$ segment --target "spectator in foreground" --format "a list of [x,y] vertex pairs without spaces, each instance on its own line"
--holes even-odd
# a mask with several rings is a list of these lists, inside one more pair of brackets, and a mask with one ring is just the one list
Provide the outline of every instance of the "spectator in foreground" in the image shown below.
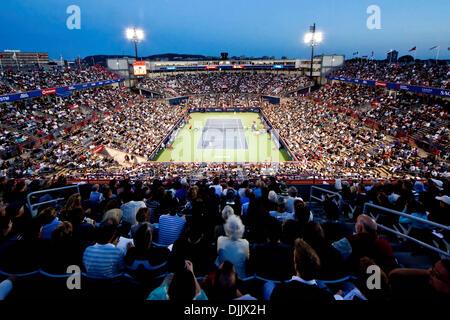
[[232,215],[234,215],[234,211],[232,207],[227,205],[223,208],[222,213],[223,224],[222,224],[215,226],[214,234],[214,238],[215,240],[220,236],[225,236],[225,225],[228,218]]
[[138,266],[142,266],[146,271],[153,271],[153,268],[162,264],[168,259],[170,252],[167,248],[152,245],[152,232],[149,224],[141,224],[137,230],[133,234],[133,240],[134,246],[128,248],[124,260],[126,269],[131,270],[132,275],[138,268]]
[[102,279],[105,278],[111,278],[117,275],[123,270],[124,254],[123,250],[116,247],[119,240],[117,226],[113,219],[103,221],[97,233],[97,243],[87,248],[86,249],[83,256],[83,264],[89,277]]
[[288,190],[288,196],[286,199],[286,211],[290,213],[294,213],[294,202],[295,200],[299,200],[303,201],[303,199],[302,198],[297,196],[298,192],[297,188],[293,186],[291,186]]
[[169,206],[169,214],[161,215],[159,219],[159,236],[158,243],[164,245],[170,245],[174,243],[181,235],[184,229],[186,222],[186,218],[178,216],[178,201],[172,200]]
[[249,294],[243,294],[239,289],[239,285],[240,279],[236,272],[236,270],[231,262],[226,261],[220,265],[219,270],[215,273],[214,280],[212,287],[208,294],[211,300],[225,301],[234,300],[258,300]]
[[94,184],[92,188],[92,190],[90,194],[90,201],[95,203],[99,203],[104,200],[104,198],[103,194],[99,192],[99,186],[98,184]]
[[201,288],[194,274],[193,265],[190,261],[186,260],[184,267],[178,267],[176,271],[168,275],[163,281],[162,285],[153,290],[148,297],[147,300],[165,300],[180,301],[203,300],[208,300],[207,296]]
[[364,214],[358,216],[355,226],[356,233],[347,237],[352,249],[352,252],[350,258],[350,262],[354,268],[359,264],[359,260],[363,257],[367,257],[372,258],[381,269],[387,273],[396,267],[397,265],[392,248],[387,240],[378,236],[377,231],[377,224],[374,219]]
[[249,257],[249,243],[246,239],[242,239],[245,229],[245,227],[239,217],[232,215],[228,219],[224,227],[225,229],[226,236],[220,236],[217,241],[217,247],[218,257],[216,263],[217,266],[221,265],[224,261],[230,261],[235,267],[239,276],[242,278],[246,278],[246,264]]
[[40,222],[42,226],[41,237],[41,239],[51,239],[53,230],[61,223],[56,216],[56,210],[52,207],[48,207],[39,212],[37,217]]
[[287,220],[294,220],[295,218],[294,214],[286,211],[286,200],[285,198],[280,196],[277,200],[277,210],[275,211],[270,211],[270,215],[278,220],[282,223],[283,223]]
[[438,260],[431,269],[426,269],[400,268],[392,270],[389,274],[389,278],[391,283],[393,295],[395,299],[443,299],[448,300],[450,297],[450,260]]
[[279,301],[294,300],[314,300],[333,301],[333,295],[324,289],[319,288],[315,280],[319,273],[320,269],[320,260],[316,252],[303,240],[299,238],[295,241],[294,256],[294,264],[296,275],[292,277],[292,281],[276,285],[270,297],[271,300]]

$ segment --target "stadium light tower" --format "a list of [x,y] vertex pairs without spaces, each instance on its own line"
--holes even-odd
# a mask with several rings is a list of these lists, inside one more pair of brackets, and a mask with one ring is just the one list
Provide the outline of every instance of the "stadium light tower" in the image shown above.
[[310,32],[306,33],[304,37],[304,41],[306,44],[311,43],[311,50],[312,48],[311,55],[310,78],[311,77],[312,78],[313,63],[314,53],[314,46],[318,45],[322,40],[323,37],[321,32],[316,32],[315,22],[312,27],[311,25],[310,28]]
[[143,40],[144,38],[144,33],[142,29],[131,28],[127,28],[126,31],[126,35],[127,39],[134,41],[135,47],[135,52],[136,60],[138,60],[138,56],[137,45],[138,42]]

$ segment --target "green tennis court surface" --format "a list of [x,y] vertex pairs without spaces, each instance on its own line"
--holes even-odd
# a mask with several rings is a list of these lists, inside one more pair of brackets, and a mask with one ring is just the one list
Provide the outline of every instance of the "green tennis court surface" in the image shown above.
[[[154,161],[212,162],[229,162],[236,161],[240,162],[275,161],[273,162],[290,160],[284,149],[278,150],[274,142],[270,139],[270,135],[266,133],[261,122],[260,114],[254,113],[218,113],[213,112],[209,113],[191,113],[191,118],[187,124],[180,128],[171,149],[167,148],[163,149]],[[256,123],[256,130],[251,129],[254,123]]]

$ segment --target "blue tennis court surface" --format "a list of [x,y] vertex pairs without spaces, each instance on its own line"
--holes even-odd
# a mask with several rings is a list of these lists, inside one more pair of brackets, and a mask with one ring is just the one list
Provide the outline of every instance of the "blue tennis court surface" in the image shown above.
[[200,139],[197,148],[200,149],[248,149],[248,145],[246,140],[244,128],[241,119],[207,119]]

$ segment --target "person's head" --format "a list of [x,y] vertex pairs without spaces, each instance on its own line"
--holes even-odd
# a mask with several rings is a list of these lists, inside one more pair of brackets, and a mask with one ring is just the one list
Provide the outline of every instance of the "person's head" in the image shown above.
[[443,294],[450,295],[450,262],[449,258],[444,260],[440,260],[434,264],[430,271],[429,284],[434,288],[436,292]]
[[61,211],[61,215],[60,216],[63,221],[68,221],[72,223],[73,224],[78,224],[83,223],[83,222],[85,218],[85,213],[82,207],[76,207],[72,209],[65,211]]
[[337,205],[333,200],[329,199],[324,202],[323,207],[324,213],[328,219],[329,220],[337,220],[339,217],[339,210]]
[[303,232],[301,227],[297,221],[291,219],[287,219],[282,225],[282,234],[281,239],[283,243],[293,246],[296,239],[300,237],[302,237]]
[[104,211],[105,209],[105,213],[106,212],[112,209],[120,209],[121,205],[120,200],[116,199],[109,199],[111,200],[107,200],[106,205]]
[[56,212],[55,208],[51,207],[47,207],[38,213],[37,218],[38,219],[40,224],[42,225],[46,225],[52,222],[56,217]]
[[412,213],[425,213],[426,210],[425,209],[424,205],[419,201],[412,199],[411,200],[407,202],[406,206],[407,210],[407,213],[411,214]]
[[226,203],[230,204],[234,204],[234,202],[236,195],[233,189],[228,189],[226,193]]
[[237,281],[238,277],[235,268],[232,263],[227,260],[222,263],[219,268],[215,275],[214,283],[213,288],[213,296],[215,300],[231,300],[236,298],[238,290],[237,285]]
[[109,185],[107,185],[103,187],[102,190],[103,197],[106,199],[108,199],[112,198],[112,190]]
[[146,224],[142,224],[134,233],[133,235],[133,239],[134,245],[136,249],[145,250],[146,250],[151,247],[152,239],[152,234],[151,230],[150,225]]
[[231,215],[233,216],[229,216],[224,226],[225,234],[232,240],[236,240],[241,239],[244,233],[245,229],[245,227],[240,219],[241,218],[235,215]]
[[278,197],[275,191],[271,190],[270,189],[268,196],[268,200],[273,203],[277,203]]
[[174,274],[173,278],[169,286],[168,290],[168,294],[169,300],[178,301],[189,301],[194,299],[196,295],[196,280],[194,275],[191,271],[186,268],[179,268]]
[[297,275],[298,276],[307,281],[314,280],[318,276],[320,269],[321,264],[320,259],[315,250],[307,243],[303,239],[298,238],[295,242],[294,249],[294,264]]
[[217,177],[215,177],[213,181],[213,185],[219,185],[219,178]]
[[98,192],[99,190],[99,184],[94,184],[92,187],[92,192]]
[[281,239],[282,231],[282,225],[279,220],[271,216],[270,215],[267,219],[266,224],[266,231],[267,241],[274,243],[276,243]]
[[292,186],[290,187],[289,187],[288,191],[288,195],[293,198],[297,197],[298,191],[296,187]]
[[103,221],[97,231],[97,241],[99,244],[103,244],[112,243],[115,239],[118,234],[118,230],[117,225],[114,219],[108,219],[104,221]]
[[203,225],[200,217],[192,217],[186,225],[186,238],[189,243],[194,244],[200,242],[204,235]]
[[52,240],[57,241],[64,241],[70,239],[71,239],[73,232],[72,224],[69,222],[65,221],[61,223],[53,230],[52,235]]
[[105,221],[109,219],[113,219],[117,225],[118,224],[119,224],[121,220],[123,215],[123,211],[121,209],[117,208],[113,209],[111,209],[105,212],[105,213],[103,216],[103,221]]
[[375,236],[377,232],[377,225],[374,219],[364,214],[362,214],[358,216],[355,226],[356,233],[360,234],[361,233],[367,233],[371,235]]
[[222,211],[222,217],[224,221],[228,221],[226,220],[232,215],[234,215],[234,210],[231,206],[227,205],[227,207],[226,205]]
[[68,211],[72,210],[76,208],[81,208],[81,195],[78,193],[77,193],[70,195],[62,209],[62,211]]
[[310,219],[311,213],[310,215],[310,210],[309,208],[304,201],[300,200],[295,200],[294,203],[294,207],[295,219],[302,225],[304,225],[308,223]]
[[149,208],[145,207],[139,209],[136,214],[136,221],[139,223],[147,222],[149,219],[150,212]]
[[170,198],[172,199],[168,200],[168,207],[170,215],[174,216],[175,215],[179,212],[179,203],[176,198]]

